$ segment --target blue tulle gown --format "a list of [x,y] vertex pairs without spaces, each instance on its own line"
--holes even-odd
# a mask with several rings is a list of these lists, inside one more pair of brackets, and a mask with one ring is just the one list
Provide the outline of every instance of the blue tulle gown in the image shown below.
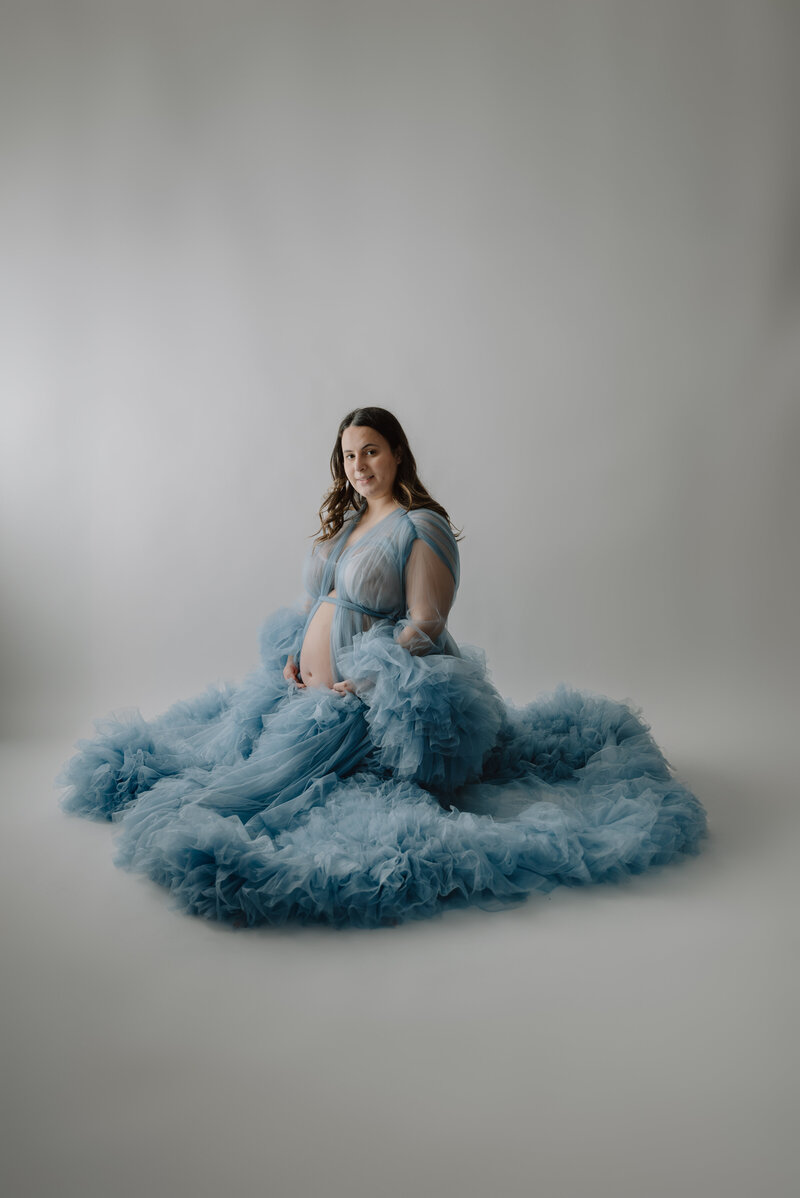
[[[501,906],[558,885],[613,881],[696,851],[708,828],[702,803],[676,779],[638,711],[604,696],[564,687],[521,708],[504,701],[490,682],[481,651],[456,644],[445,625],[460,579],[458,548],[447,521],[433,510],[395,510],[364,532],[358,528],[361,512],[350,511],[338,536],[310,550],[304,569],[305,599],[267,618],[260,632],[260,664],[237,686],[216,686],[148,721],[135,711],[95,721],[95,737],[81,741],[55,781],[69,789],[60,801],[64,811],[118,823],[115,864],[145,873],[170,890],[179,908],[239,926],[291,921],[374,926],[436,915],[449,905]],[[333,678],[353,681],[354,694],[287,682],[282,673],[290,654],[303,670],[304,643],[321,604],[333,604],[329,656]]]

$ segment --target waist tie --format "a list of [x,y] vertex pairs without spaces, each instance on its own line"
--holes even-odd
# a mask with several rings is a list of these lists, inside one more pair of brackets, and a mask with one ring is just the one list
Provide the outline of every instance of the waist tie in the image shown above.
[[390,619],[393,613],[382,612],[376,611],[346,600],[338,596],[322,595],[318,599],[336,605],[341,606],[376,619]]

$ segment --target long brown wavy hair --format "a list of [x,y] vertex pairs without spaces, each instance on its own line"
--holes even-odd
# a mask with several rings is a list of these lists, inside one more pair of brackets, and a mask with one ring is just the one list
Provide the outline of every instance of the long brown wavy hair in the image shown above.
[[386,409],[370,406],[354,409],[341,422],[330,461],[330,467],[333,484],[326,494],[319,512],[321,530],[316,536],[316,543],[327,541],[339,532],[344,522],[345,513],[351,509],[360,510],[364,502],[352,486],[346,476],[341,441],[344,430],[351,426],[363,426],[375,430],[385,438],[393,453],[401,453],[393,488],[393,496],[407,511],[423,508],[435,511],[444,517],[453,528],[457,539],[461,539],[461,532],[455,529],[446,510],[433,499],[419,478],[416,463],[405,433],[397,418]]

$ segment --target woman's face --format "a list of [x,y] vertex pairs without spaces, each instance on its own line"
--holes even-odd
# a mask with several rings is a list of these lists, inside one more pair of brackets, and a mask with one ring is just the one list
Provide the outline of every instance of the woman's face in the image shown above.
[[346,427],[342,435],[341,443],[345,473],[355,491],[369,502],[391,497],[400,457],[399,453],[393,453],[387,440],[376,430],[366,426],[353,426]]

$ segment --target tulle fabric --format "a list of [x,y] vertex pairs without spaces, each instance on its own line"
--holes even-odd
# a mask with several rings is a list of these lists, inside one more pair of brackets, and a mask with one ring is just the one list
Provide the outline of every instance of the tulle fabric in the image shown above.
[[[67,811],[118,823],[115,864],[142,872],[169,889],[179,907],[206,918],[246,925],[292,921],[369,927],[436,915],[448,906],[497,907],[558,885],[613,881],[696,851],[706,832],[705,812],[696,797],[676,780],[640,715],[622,703],[565,687],[520,709],[501,703],[490,685],[481,701],[479,655],[450,660],[459,673],[442,674],[445,658],[414,660],[406,684],[407,702],[395,705],[386,661],[369,705],[355,695],[293,689],[263,665],[237,689],[213,689],[149,722],[133,711],[97,723],[97,736],[82,743],[58,780],[70,788],[62,803]],[[403,741],[401,711],[413,719],[413,736]],[[427,684],[415,682],[414,671],[433,665]],[[384,650],[391,645],[378,638],[362,653]],[[423,695],[436,695],[435,706],[426,710]]]
[[[118,824],[115,862],[167,886],[178,908],[240,926],[291,921],[369,927],[436,915],[449,906],[499,907],[561,885],[616,881],[699,849],[708,827],[701,802],[675,778],[640,711],[607,697],[563,687],[520,708],[504,701],[490,681],[482,651],[454,643],[445,623],[458,583],[458,551],[446,522],[435,514],[398,512],[346,551],[346,538],[312,552],[305,573],[307,593],[296,605],[276,611],[260,628],[260,664],[237,686],[216,686],[148,721],[135,708],[95,722],[95,736],[82,741],[55,781],[68,789],[61,802],[65,811]],[[355,685],[354,694],[299,687],[282,677],[287,657],[299,652],[311,614],[333,583],[348,605],[338,607],[331,640],[332,665]]]
[[342,531],[331,541],[316,545],[306,558],[304,576],[306,595],[299,606],[306,618],[290,651],[297,661],[304,637],[320,603],[332,603],[335,609],[331,631],[331,663],[334,679],[345,680],[340,670],[341,654],[346,654],[356,636],[378,624],[388,624],[397,643],[413,655],[438,654],[459,655],[459,649],[447,628],[447,619],[458,589],[460,570],[458,547],[447,521],[434,511],[395,509],[357,540],[353,539],[361,513],[348,511]]
[[352,645],[338,654],[339,673],[355,682],[355,693],[365,702],[365,717],[379,762],[397,778],[408,779],[445,794],[480,777],[484,761],[496,741],[504,719],[504,704],[487,677],[484,655],[475,649],[455,655],[435,654],[421,656],[410,653],[387,625],[374,625],[368,632],[355,635]]

